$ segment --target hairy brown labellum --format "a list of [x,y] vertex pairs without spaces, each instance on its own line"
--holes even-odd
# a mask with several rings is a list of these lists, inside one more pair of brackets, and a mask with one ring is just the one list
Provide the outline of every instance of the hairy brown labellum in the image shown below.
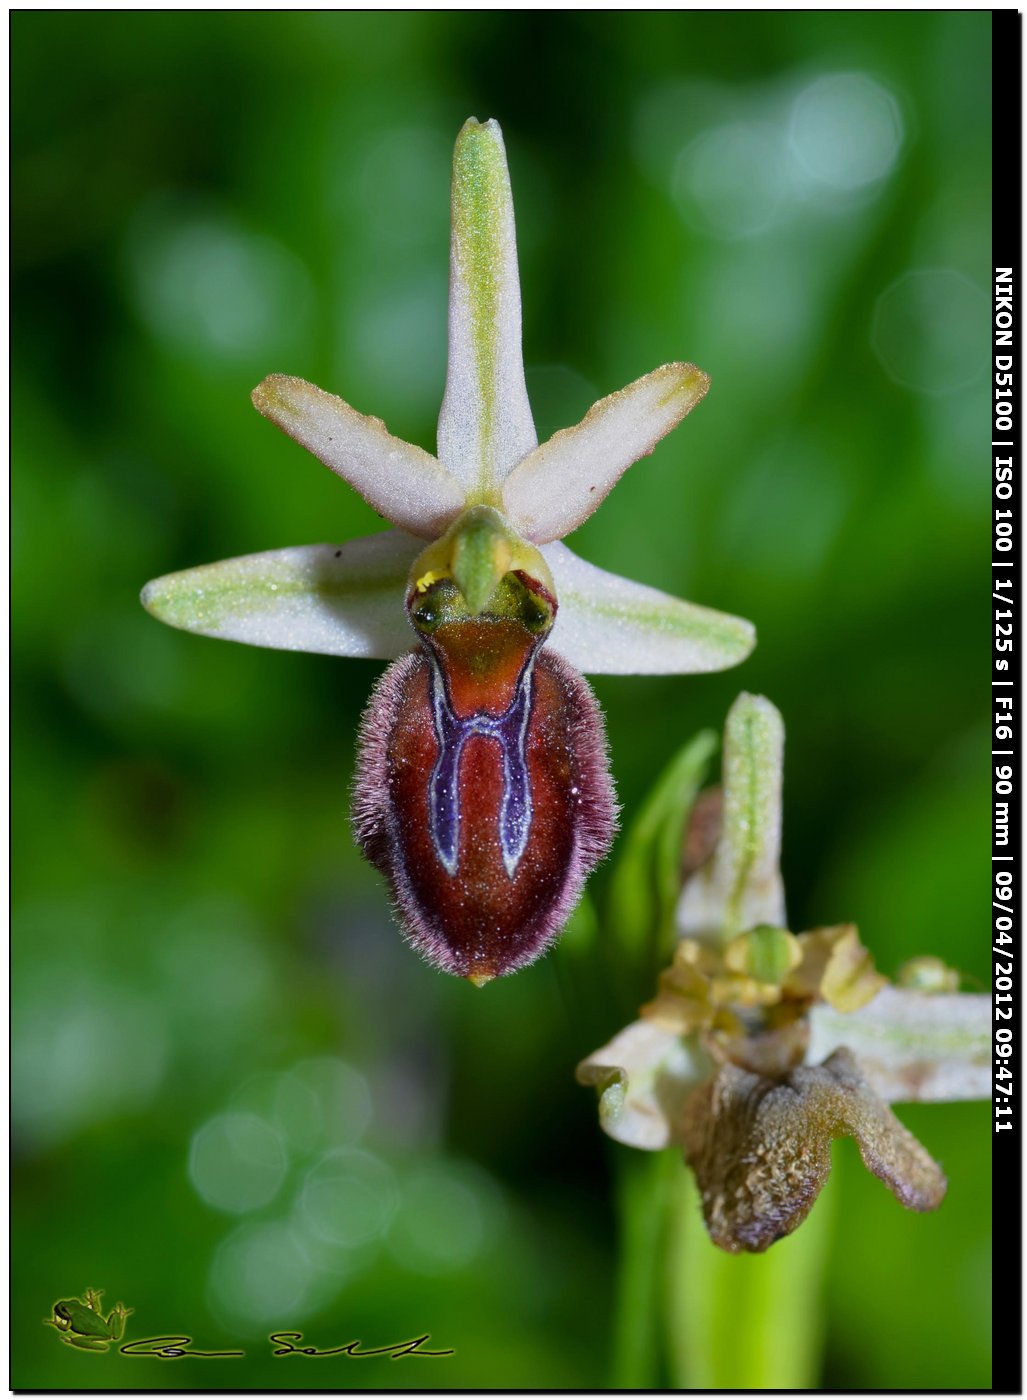
[[539,583],[520,573],[507,575],[485,613],[472,617],[448,579],[411,595],[407,609],[420,641],[416,652],[395,662],[381,678],[364,716],[355,785],[354,826],[363,852],[388,878],[402,925],[413,945],[436,967],[480,984],[529,964],[553,942],[571,910],[587,875],[609,847],[615,823],[615,805],[607,766],[602,715],[584,678],[543,645],[555,615],[555,601]]

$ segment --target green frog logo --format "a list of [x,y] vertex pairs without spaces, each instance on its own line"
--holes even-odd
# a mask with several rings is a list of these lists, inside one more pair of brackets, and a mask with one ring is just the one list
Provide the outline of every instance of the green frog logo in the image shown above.
[[88,1351],[107,1352],[110,1343],[120,1341],[124,1334],[126,1318],[133,1312],[119,1301],[105,1319],[100,1306],[103,1291],[87,1287],[82,1298],[63,1299],[53,1304],[53,1316],[43,1320],[44,1324],[53,1326],[61,1333],[63,1342],[71,1346]]

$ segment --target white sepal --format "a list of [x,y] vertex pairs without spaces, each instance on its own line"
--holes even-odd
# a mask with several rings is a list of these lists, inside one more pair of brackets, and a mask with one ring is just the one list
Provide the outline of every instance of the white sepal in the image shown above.
[[472,118],[463,126],[456,143],[453,162],[448,367],[445,394],[438,425],[438,456],[466,489],[469,504],[498,505],[501,481],[538,443],[525,386],[521,342],[521,305],[512,199],[503,138],[498,124],[491,120],[481,124]]
[[631,1147],[654,1151],[661,1150],[680,1140],[680,1122],[686,1097],[712,1072],[712,1065],[695,1037],[682,1038],[647,1021],[637,1021],[624,1028],[605,1046],[580,1063],[575,1074],[580,1083],[593,1086],[600,1092],[600,1125],[609,1136]]
[[683,601],[661,591],[608,572],[586,562],[561,543],[553,543],[540,549],[552,572],[558,600],[558,614],[549,643],[580,671],[590,674],[682,674],[718,671],[737,665],[747,657],[755,645],[755,630],[751,622]]
[[928,1102],[984,1099],[990,1097],[993,1061],[992,1042],[992,999],[984,994],[936,994],[886,987],[868,1004],[852,1013],[840,1013],[827,1004],[815,1004],[810,1013],[811,1039],[807,1057],[810,1063],[818,1063],[843,1044],[856,1055],[865,1077],[877,1094],[888,1102]]
[[355,657],[390,659],[410,650],[415,641],[404,610],[408,570],[423,547],[420,541],[403,532],[391,531],[337,545],[313,545],[258,553],[170,574],[146,584],[141,601],[152,615],[172,626],[205,635],[265,647]]

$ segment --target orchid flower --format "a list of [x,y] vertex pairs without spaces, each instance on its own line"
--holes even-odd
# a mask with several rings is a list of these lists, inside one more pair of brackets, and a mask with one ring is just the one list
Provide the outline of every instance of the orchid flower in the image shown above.
[[269,647],[395,660],[377,687],[363,721],[354,792],[354,827],[365,854],[386,875],[407,938],[433,965],[480,984],[530,963],[555,939],[593,866],[608,850],[616,819],[601,716],[582,672],[667,674],[715,671],[740,663],[755,645],[751,623],[684,602],[594,567],[559,542],[593,513],[629,465],[651,450],[707,393],[709,378],[690,363],[667,364],[595,404],[580,423],[538,446],[522,370],[520,301],[512,202],[503,141],[498,124],[470,119],[458,135],[453,165],[448,374],[434,455],[390,435],[384,424],[298,378],[271,374],[252,394],[257,409],[356,489],[395,528],[368,538],[265,552],[165,576],[143,589],[143,605],[160,620],[192,632]]
[[578,1079],[600,1090],[600,1126],[617,1141],[652,1151],[676,1145],[696,1175],[709,1235],[724,1250],[761,1252],[804,1221],[830,1172],[830,1142],[837,1136],[855,1137],[864,1163],[909,1208],[922,1211],[938,1207],[947,1188],[941,1169],[890,1110],[890,1103],[985,1098],[990,1095],[991,1001],[986,995],[958,995],[959,976],[935,958],[913,959],[892,985],[879,973],[851,923],[795,934],[788,931],[780,866],[783,723],[768,699],[742,694],[728,714],[724,736],[723,791],[699,798],[686,848],[691,860],[677,909],[678,938],[671,967],[661,975],[656,997],[640,1009],[640,1018],[578,1066]]

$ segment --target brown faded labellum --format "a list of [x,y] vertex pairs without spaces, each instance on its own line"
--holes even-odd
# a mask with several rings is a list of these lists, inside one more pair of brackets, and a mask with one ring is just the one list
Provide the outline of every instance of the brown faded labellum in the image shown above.
[[614,829],[615,807],[607,765],[602,717],[585,679],[543,645],[555,615],[555,601],[538,582],[520,573],[507,576],[486,612],[470,617],[452,582],[438,582],[408,600],[408,612],[420,639],[416,652],[395,662],[380,680],[364,717],[355,787],[354,825],[363,852],[386,875],[408,940],[436,967],[480,984],[529,964],[552,943],[572,909],[587,875],[608,849]]
[[856,1139],[863,1162],[909,1210],[928,1211],[939,1206],[947,1188],[944,1174],[928,1153],[869,1087],[853,1054],[841,1047],[820,1066],[800,1066],[775,1081],[725,1062],[715,1076],[693,1092],[683,1109],[682,1132],[686,1159],[696,1174],[707,1227],[715,1244],[730,1252],[761,1252],[796,1229],[808,1215],[831,1170],[831,1140],[845,1135]]

